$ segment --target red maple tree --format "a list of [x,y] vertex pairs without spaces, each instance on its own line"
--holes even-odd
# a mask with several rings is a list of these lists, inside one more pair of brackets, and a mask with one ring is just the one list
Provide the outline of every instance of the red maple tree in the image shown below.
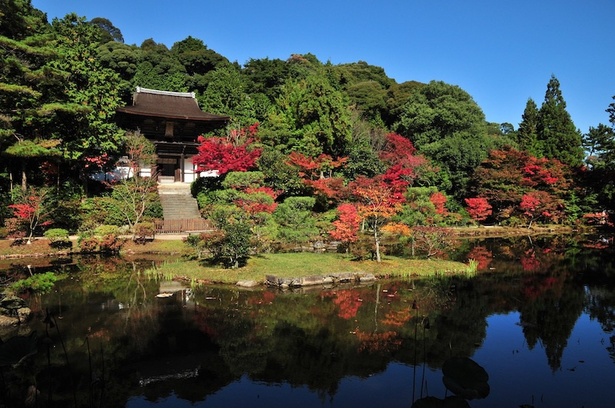
[[477,221],[482,221],[488,218],[492,213],[492,208],[487,199],[480,197],[475,198],[468,198],[464,199],[466,203],[468,212],[473,219]]
[[448,212],[445,206],[446,202],[447,202],[447,198],[443,193],[439,192],[435,192],[430,196],[430,200],[433,205],[434,205],[436,213],[440,215],[446,215]]
[[246,129],[231,131],[229,138],[217,137],[209,137],[199,136],[198,141],[200,144],[198,148],[198,153],[193,157],[192,161],[197,167],[197,172],[210,171],[217,171],[220,176],[232,171],[247,171],[254,168],[261,154],[262,149],[254,147],[255,137],[258,127],[258,123]]
[[405,199],[404,195],[400,195],[380,177],[371,178],[359,177],[349,185],[353,195],[358,203],[357,208],[359,216],[364,220],[372,231],[375,246],[376,260],[381,261],[380,247],[381,233],[381,227],[385,225],[391,217],[401,210],[401,205]]
[[543,218],[547,220],[556,220],[561,216],[563,204],[547,192],[543,191],[532,191],[523,195],[523,196],[519,207],[528,220],[528,228],[531,227],[533,221],[540,218]]
[[335,240],[338,240],[347,245],[347,252],[350,245],[358,240],[358,235],[360,227],[360,217],[356,208],[355,205],[348,203],[339,205],[337,209],[338,215],[338,219],[333,222],[334,230],[329,232],[330,236]]
[[420,175],[420,169],[428,164],[427,159],[420,155],[415,155],[416,149],[410,140],[396,133],[390,133],[386,135],[386,142],[378,157],[388,166],[382,177],[385,182],[391,187],[396,194],[403,194],[408,186],[411,186]]
[[36,190],[32,189],[27,195],[23,197],[22,202],[9,205],[8,207],[13,210],[14,216],[18,219],[18,223],[25,227],[28,236],[27,243],[31,243],[34,232],[39,225],[43,226],[51,224],[51,222],[44,219],[48,216],[48,210],[44,204],[46,197],[46,190]]

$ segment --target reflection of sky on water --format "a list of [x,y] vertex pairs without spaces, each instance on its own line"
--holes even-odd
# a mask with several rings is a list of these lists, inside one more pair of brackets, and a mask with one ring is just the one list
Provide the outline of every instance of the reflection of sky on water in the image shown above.
[[[554,372],[549,368],[544,348],[539,341],[531,351],[527,348],[518,312],[500,315],[493,315],[488,318],[487,336],[482,345],[471,358],[484,368],[489,375],[490,394],[486,398],[468,401],[471,407],[518,407],[522,405],[532,405],[536,407],[613,407],[615,403],[615,366],[606,349],[611,343],[597,322],[584,313],[577,322],[563,354],[561,369]],[[293,387],[288,384],[268,384],[252,381],[246,376],[207,397],[205,401],[193,403],[173,395],[155,402],[148,401],[142,396],[132,397],[127,403],[127,407],[373,407],[408,407],[418,399],[429,395],[441,399],[451,395],[443,386],[441,370],[433,370],[420,364],[415,368],[410,365],[391,362],[385,371],[366,378],[347,377],[342,380],[334,396],[321,396],[305,387]]]
[[[527,404],[537,407],[613,407],[615,403],[615,366],[606,349],[609,344],[598,322],[591,320],[587,314],[582,314],[577,321],[563,353],[561,369],[552,372],[548,365],[544,348],[539,341],[532,350],[528,350],[521,327],[518,312],[505,315],[493,315],[488,318],[488,327],[487,336],[482,346],[472,358],[487,370],[492,394],[483,400],[475,400],[471,402],[472,407],[516,407]],[[524,391],[522,396],[518,391]]]

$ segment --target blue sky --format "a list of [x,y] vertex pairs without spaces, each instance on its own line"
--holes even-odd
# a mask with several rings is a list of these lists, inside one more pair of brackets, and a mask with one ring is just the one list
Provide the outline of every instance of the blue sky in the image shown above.
[[122,33],[127,44],[139,44],[150,38],[169,47],[189,36],[202,40],[207,46],[231,60],[243,64],[252,58],[286,59],[293,53],[312,53],[321,61],[336,64],[363,61],[383,68],[387,74],[398,82],[439,80],[459,86],[470,94],[483,110],[489,122],[510,122],[517,128],[528,98],[533,98],[540,107],[551,74],[557,77],[572,120],[583,133],[600,123],[608,124],[608,115],[605,111],[615,94],[615,0],[310,0],[236,0],[232,1],[210,0],[32,0],[33,6],[47,13],[49,20],[74,12],[89,19],[100,16],[109,19]]

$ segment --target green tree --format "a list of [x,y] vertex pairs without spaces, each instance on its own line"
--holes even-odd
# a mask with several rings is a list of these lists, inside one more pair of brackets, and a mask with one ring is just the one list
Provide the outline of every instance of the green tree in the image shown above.
[[217,68],[222,66],[226,66],[230,64],[227,58],[212,50],[207,47],[202,40],[189,36],[181,41],[174,43],[170,50],[184,67],[188,75],[200,74],[204,74]]
[[174,43],[170,50],[172,56],[184,67],[186,74],[185,82],[189,90],[201,95],[207,87],[208,79],[207,73],[219,68],[230,66],[228,59],[213,50],[209,49],[202,40],[189,36],[184,40]]
[[386,98],[387,108],[384,114],[384,118],[386,126],[393,129],[395,123],[396,123],[400,120],[400,116],[403,112],[403,108],[406,103],[412,94],[416,93],[421,88],[425,86],[426,84],[415,81],[407,81],[400,84],[394,83],[387,89],[387,96]]
[[130,179],[122,181],[114,186],[111,196],[111,205],[117,209],[117,213],[122,215],[124,219],[123,221],[132,231],[135,225],[141,222],[145,214],[154,204],[158,202],[157,183],[155,178],[148,178],[136,176]]
[[533,99],[529,98],[526,104],[526,106],[522,115],[522,120],[519,126],[517,134],[517,140],[520,150],[526,151],[532,155],[536,156],[540,154],[541,148],[538,139],[539,117],[538,107],[537,106]]
[[114,26],[112,22],[105,18],[97,17],[92,19],[89,23],[93,25],[98,27],[102,32],[101,42],[108,42],[112,41],[122,43],[124,42],[124,39],[120,29]]
[[303,183],[295,167],[288,163],[288,156],[284,154],[277,149],[269,146],[264,146],[262,153],[257,162],[259,170],[264,174],[265,180],[265,184],[282,193],[282,197],[295,196],[300,196],[306,193],[306,187]]
[[232,127],[238,129],[258,122],[255,111],[254,102],[245,91],[246,87],[246,80],[237,68],[229,65],[220,67],[209,73],[207,76],[208,83],[202,95],[198,97],[200,103],[203,110],[211,113],[228,115],[232,117]]
[[282,86],[289,77],[289,65],[285,61],[278,59],[271,59],[265,58],[263,59],[250,59],[243,67],[242,73],[247,79],[246,90],[250,95],[259,94],[265,94],[272,104],[279,95]]
[[607,167],[615,164],[615,133],[612,127],[600,123],[597,127],[590,127],[588,133],[583,136],[583,146],[587,155],[586,163],[593,168],[598,167]]
[[312,210],[316,201],[314,197],[288,197],[277,208],[273,214],[274,219],[279,224],[278,235],[279,238],[288,243],[297,244],[306,242],[311,238],[318,234],[318,229],[316,228],[315,219],[312,215]]
[[[400,134],[410,139],[419,152],[432,160],[441,170],[442,178],[439,183],[439,187],[460,200],[466,195],[467,184],[474,170],[486,157],[489,150],[496,146],[496,141],[488,137],[485,117],[482,111],[470,95],[459,87],[439,81],[433,81],[411,94],[395,127]],[[451,185],[445,184],[448,179]]]
[[51,156],[49,149],[58,144],[49,141],[50,135],[40,129],[41,120],[45,115],[43,107],[54,97],[49,91],[54,85],[62,81],[62,74],[50,68],[47,64],[57,58],[57,54],[50,44],[49,27],[43,14],[31,6],[29,1],[2,1],[0,10],[0,154],[4,156],[0,164],[0,174],[9,175],[12,182],[20,169],[22,189],[26,190],[28,173],[39,167],[37,161]]
[[0,36],[14,39],[21,40],[46,30],[47,26],[47,22],[45,14],[31,5],[31,0],[0,0]]
[[366,81],[354,84],[348,87],[346,91],[354,105],[361,111],[364,118],[373,123],[383,126],[384,122],[382,118],[382,115],[386,108],[386,91],[377,81]]
[[111,41],[99,45],[97,50],[98,60],[103,67],[111,69],[120,77],[121,81],[118,87],[121,92],[121,97],[125,104],[131,103],[132,93],[134,91],[133,82],[133,78],[136,74],[143,53],[141,49],[135,45],[129,45],[119,42]]
[[351,138],[348,145],[348,160],[342,170],[346,178],[355,179],[359,176],[372,177],[385,171],[385,166],[379,158],[379,154],[386,142],[386,136],[387,132],[383,129],[375,126],[362,118],[358,111],[352,109],[351,113],[352,129]]
[[262,137],[264,142],[276,147],[286,153],[296,151],[311,157],[316,157],[323,153],[328,154],[335,158],[345,155],[351,135],[350,113],[345,95],[333,88],[322,74],[313,74],[304,79],[288,81],[284,84],[280,97],[276,101],[276,111],[270,116],[268,125],[263,127]]
[[559,82],[553,75],[547,86],[544,101],[539,111],[538,135],[542,156],[549,158],[555,158],[571,166],[581,166],[583,159],[582,138],[581,134],[574,124],[569,114],[566,109],[566,104],[561,91]]
[[52,24],[56,35],[55,42],[60,58],[51,63],[53,67],[69,75],[63,91],[63,99],[59,100],[65,105],[53,112],[51,124],[54,128],[51,133],[55,138],[63,140],[61,146],[65,157],[84,181],[87,176],[83,171],[87,162],[94,158],[104,155],[109,157],[120,152],[123,141],[123,133],[115,124],[113,120],[116,110],[121,104],[118,74],[109,69],[102,67],[97,58],[98,45],[101,38],[101,31],[75,14],[69,14],[63,20],[54,19]]
[[387,90],[396,82],[387,76],[383,68],[376,66],[370,65],[364,61],[359,61],[355,63],[341,64],[331,67],[332,83],[338,84],[339,89],[345,91],[350,98],[351,101],[362,114],[363,118],[375,124],[384,125],[383,118],[386,110]]
[[217,230],[213,232],[200,234],[200,244],[211,252],[213,261],[221,262],[227,267],[232,268],[236,268],[240,267],[244,264],[250,253],[252,232],[251,225],[246,213],[235,205],[219,204],[214,206],[210,219]]
[[187,78],[187,73],[185,68],[163,43],[156,43],[152,38],[144,41],[140,46],[141,52],[141,58],[137,66],[136,72],[132,80],[132,90],[137,86],[154,89],[170,91],[186,92],[190,91],[187,86],[186,82]]
[[584,173],[584,180],[583,185],[587,187],[589,192],[584,199],[595,196],[602,210],[615,208],[615,103],[611,103],[606,111],[609,115],[611,126],[600,124],[596,127],[590,127],[589,132],[583,136],[583,145],[587,154],[586,162],[590,171]]

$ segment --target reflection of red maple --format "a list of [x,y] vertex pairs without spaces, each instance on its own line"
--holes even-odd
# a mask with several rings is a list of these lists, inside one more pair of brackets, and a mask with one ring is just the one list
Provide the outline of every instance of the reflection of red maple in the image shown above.
[[341,290],[332,294],[336,297],[332,300],[339,308],[338,317],[345,319],[350,319],[356,316],[357,313],[362,301],[359,297],[359,292],[355,290]]
[[276,294],[270,291],[265,291],[257,295],[248,298],[247,302],[251,305],[271,304],[276,297]]
[[533,250],[528,250],[520,259],[523,270],[529,272],[536,271],[541,267],[541,262],[537,259]]
[[520,259],[523,270],[529,272],[536,271],[539,269],[540,265],[541,264],[539,260],[532,256],[533,257],[521,257],[521,259]]
[[399,339],[396,331],[388,331],[381,333],[370,333],[359,331],[356,332],[357,337],[360,342],[359,348],[359,352],[368,351],[366,352],[389,351],[397,349],[401,344],[401,339]]
[[558,282],[557,278],[553,277],[548,277],[541,279],[532,277],[525,280],[523,287],[523,293],[526,298],[530,300],[534,300],[549,290],[553,289],[554,285]]
[[409,308],[399,311],[391,311],[387,313],[385,317],[381,322],[383,324],[395,327],[400,327],[406,324],[410,320],[411,316],[410,309]]
[[488,267],[492,260],[493,256],[492,252],[483,246],[476,246],[468,253],[467,258],[469,260],[475,260],[478,264],[478,270],[484,270]]
[[207,335],[212,338],[216,338],[218,335],[218,331],[216,325],[212,325],[208,316],[205,310],[197,310],[193,318],[196,325],[202,333]]

